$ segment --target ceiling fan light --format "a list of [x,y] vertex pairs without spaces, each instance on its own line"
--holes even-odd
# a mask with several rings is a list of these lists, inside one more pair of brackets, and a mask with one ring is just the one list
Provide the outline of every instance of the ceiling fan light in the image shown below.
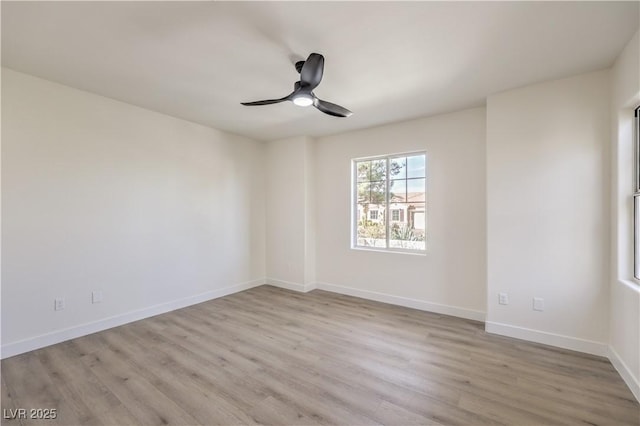
[[313,104],[313,100],[311,96],[307,94],[300,94],[296,96],[292,99],[292,100],[295,105],[305,107],[309,106]]

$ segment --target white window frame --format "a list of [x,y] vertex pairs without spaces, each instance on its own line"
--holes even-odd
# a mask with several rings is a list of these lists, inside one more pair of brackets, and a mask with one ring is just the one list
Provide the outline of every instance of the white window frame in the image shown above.
[[[393,247],[389,247],[391,221],[389,193],[390,179],[388,171],[390,160],[396,158],[405,156],[408,157],[412,156],[423,155],[425,159],[425,232],[428,228],[427,223],[428,219],[426,201],[428,182],[427,169],[428,171],[428,157],[426,151],[417,151],[413,152],[404,152],[385,155],[373,156],[356,158],[351,160],[351,184],[352,188],[351,211],[351,249],[411,254],[422,255],[426,255],[427,249],[427,234],[425,233],[425,249],[412,249]],[[362,246],[357,244],[358,224],[358,206],[357,163],[359,162],[383,159],[386,161],[386,173],[385,220],[386,239],[387,247],[376,247]]]

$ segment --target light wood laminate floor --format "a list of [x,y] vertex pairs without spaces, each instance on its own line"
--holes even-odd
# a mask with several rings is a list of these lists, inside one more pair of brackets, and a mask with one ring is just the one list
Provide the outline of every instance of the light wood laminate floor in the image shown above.
[[3,420],[3,424],[73,425],[172,424],[282,424],[409,425],[413,424],[470,425],[499,424],[524,425],[587,424],[640,425],[640,406],[607,359],[488,334],[482,323],[404,308],[316,290],[303,294],[263,285],[250,290],[3,360],[1,374],[3,413],[18,408],[57,408],[57,420]]

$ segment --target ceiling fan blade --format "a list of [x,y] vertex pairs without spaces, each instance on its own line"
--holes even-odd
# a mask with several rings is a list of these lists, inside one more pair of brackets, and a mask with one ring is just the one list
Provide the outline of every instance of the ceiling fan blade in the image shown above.
[[279,99],[265,100],[250,102],[243,102],[240,104],[247,106],[253,106],[266,105],[279,103],[285,101],[290,100],[293,94],[293,93],[285,97]]
[[325,101],[321,100],[314,96],[313,100],[313,104],[316,108],[322,112],[326,113],[326,114],[338,117],[348,117],[353,114],[351,111],[341,106]]
[[305,62],[300,73],[300,81],[302,86],[311,90],[317,87],[322,80],[324,64],[324,58],[321,54],[311,53]]

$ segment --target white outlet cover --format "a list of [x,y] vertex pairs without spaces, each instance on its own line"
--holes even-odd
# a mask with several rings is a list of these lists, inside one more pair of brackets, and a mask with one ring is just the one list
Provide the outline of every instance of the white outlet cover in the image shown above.
[[93,291],[92,294],[92,303],[98,303],[102,302],[103,298],[103,296],[102,291]]
[[65,299],[63,298],[55,298],[54,301],[54,310],[57,311],[64,310],[65,308]]
[[544,311],[545,307],[544,299],[542,298],[534,297],[533,300],[533,310],[540,311]]
[[506,293],[500,293],[498,294],[499,298],[498,303],[502,305],[506,305],[509,303],[508,294]]

